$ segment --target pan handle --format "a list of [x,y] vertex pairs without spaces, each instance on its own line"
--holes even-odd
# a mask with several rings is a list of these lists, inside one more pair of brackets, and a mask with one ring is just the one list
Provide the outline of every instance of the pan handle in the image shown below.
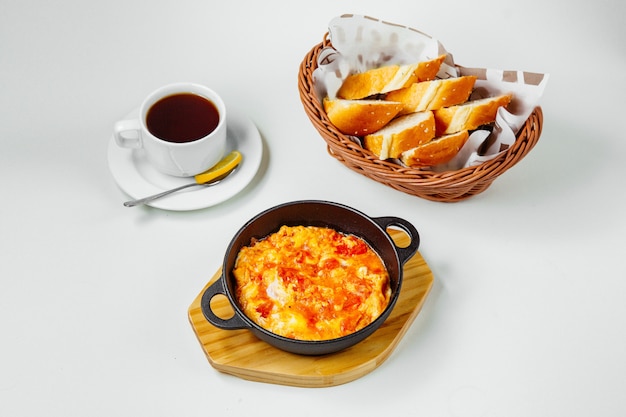
[[209,286],[202,295],[201,302],[201,309],[205,317],[210,323],[219,328],[227,330],[234,330],[236,329],[251,328],[242,318],[236,310],[233,316],[227,319],[223,319],[219,317],[212,311],[210,303],[213,297],[219,294],[226,295],[226,292],[224,286],[224,275],[222,277]]
[[401,264],[404,265],[418,250],[420,243],[420,237],[418,231],[413,225],[413,224],[404,219],[397,217],[379,217],[371,219],[387,232],[388,227],[395,226],[403,230],[409,236],[411,240],[408,246],[404,247],[400,247],[394,244],[396,248]]

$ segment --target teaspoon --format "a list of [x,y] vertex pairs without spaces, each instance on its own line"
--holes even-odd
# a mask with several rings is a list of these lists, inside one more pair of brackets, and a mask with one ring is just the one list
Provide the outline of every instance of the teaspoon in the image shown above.
[[206,171],[195,176],[195,182],[187,184],[153,195],[139,199],[124,202],[124,206],[131,207],[148,203],[162,197],[193,186],[204,186],[206,187],[216,185],[232,173],[238,166],[242,159],[242,155],[237,151],[232,151],[213,167]]

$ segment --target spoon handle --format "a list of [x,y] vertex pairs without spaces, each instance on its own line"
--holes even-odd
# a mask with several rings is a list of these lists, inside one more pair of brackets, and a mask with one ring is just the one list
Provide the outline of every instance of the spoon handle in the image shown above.
[[236,170],[243,157],[240,152],[235,150],[231,152],[210,169],[202,173],[198,174],[194,177],[195,181],[196,182],[187,184],[147,197],[135,200],[128,201],[123,203],[125,207],[132,207],[150,202],[154,200],[178,191],[190,187],[199,185],[208,186],[217,184]]
[[153,195],[143,198],[129,201],[122,203],[127,207],[133,207],[138,205],[145,204],[154,200],[170,194],[189,187],[201,185],[206,185],[204,184],[199,184],[194,182],[194,183],[185,184],[185,185],[172,189]]

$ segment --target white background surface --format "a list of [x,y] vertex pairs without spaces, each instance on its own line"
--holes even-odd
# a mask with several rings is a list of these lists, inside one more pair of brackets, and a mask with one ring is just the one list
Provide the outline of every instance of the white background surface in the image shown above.
[[[60,1],[0,0],[0,330],[0,416],[360,415],[485,416],[622,416],[626,414],[626,290],[624,192],[626,143],[622,129],[625,55],[624,3],[614,0],[590,2],[496,1],[318,1],[314,3],[266,1]],[[421,231],[423,255],[435,275],[435,285],[423,309],[393,355],[375,371],[351,383],[332,388],[306,389],[250,382],[217,372],[208,364],[187,320],[187,307],[218,268],[229,240],[246,220],[270,206],[295,199],[325,199],[347,204],[373,216],[394,215],[408,219]],[[325,144],[306,117],[297,90],[297,69],[306,52],[321,40],[331,18],[344,13],[359,13],[417,28],[439,39],[460,65],[546,72],[551,76],[542,104],[546,121],[541,139],[531,154],[495,182],[489,190],[463,203],[434,203],[393,190],[350,171],[327,154]],[[184,213],[121,206],[126,199],[109,173],[106,156],[113,123],[135,108],[148,93],[164,84],[179,81],[200,82],[220,91],[226,102],[243,109],[261,130],[266,152],[259,175],[242,194],[216,207]]]

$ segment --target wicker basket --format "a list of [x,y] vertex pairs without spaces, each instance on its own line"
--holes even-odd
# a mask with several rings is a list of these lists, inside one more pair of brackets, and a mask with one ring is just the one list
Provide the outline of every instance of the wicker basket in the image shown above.
[[317,66],[317,56],[323,48],[331,44],[325,35],[323,41],[312,48],[300,65],[298,81],[300,96],[306,113],[327,144],[328,153],[351,169],[376,181],[403,192],[429,200],[443,202],[455,202],[467,199],[486,190],[495,179],[522,159],[535,145],[540,137],[544,115],[540,107],[536,107],[518,133],[515,143],[506,151],[495,158],[479,165],[448,172],[434,172],[428,169],[405,167],[395,163],[381,160],[345,135],[338,131],[330,121],[315,94],[312,75]]

